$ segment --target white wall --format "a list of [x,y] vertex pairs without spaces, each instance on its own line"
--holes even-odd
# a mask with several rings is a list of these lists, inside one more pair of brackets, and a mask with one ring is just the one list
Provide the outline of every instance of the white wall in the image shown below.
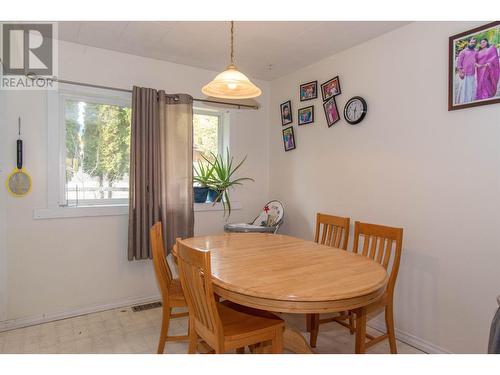
[[[0,320],[8,320],[7,324],[77,311],[84,311],[103,305],[117,304],[158,295],[151,261],[127,262],[127,215],[117,216],[40,220],[33,220],[33,209],[47,206],[47,113],[46,94],[39,92],[9,92],[2,94],[2,111],[0,130],[0,177],[2,182],[15,164],[15,141],[17,137],[17,117],[22,116],[25,148],[25,165],[33,179],[33,191],[25,198],[14,198],[7,195],[5,188],[0,190],[0,278],[5,267],[7,280],[0,279]],[[59,78],[129,89],[134,85],[164,89],[170,93],[187,93],[201,98],[201,87],[215,76],[215,72],[64,42],[59,45]],[[267,134],[269,82],[255,81],[264,91],[259,99],[261,110],[231,110],[230,141],[232,151],[237,159],[249,154],[241,173],[255,178],[255,183],[249,183],[234,192],[233,199],[241,202],[242,210],[233,211],[231,221],[251,220],[260,209],[268,196],[267,164],[268,142]],[[195,233],[210,233],[222,231],[223,224],[222,211],[196,213]],[[7,295],[2,301],[2,291]],[[6,235],[1,231],[4,224]]]
[[[6,193],[0,193],[0,321],[6,319],[7,292],[6,287],[7,278],[6,255],[6,206],[5,208],[6,201]],[[0,180],[4,181],[7,173],[6,166],[1,163],[2,160],[5,160],[6,152],[6,140],[4,126],[0,126],[0,176]],[[5,92],[0,92],[0,114],[6,113],[6,107]]]
[[[404,227],[404,248],[396,292],[396,326],[400,333],[431,350],[464,353],[486,352],[489,327],[496,305],[496,297],[500,292],[500,238],[497,233],[500,223],[500,104],[447,112],[448,36],[479,25],[475,23],[413,23],[271,82],[270,161],[270,195],[282,200],[286,208],[286,218],[283,232],[312,239],[316,211],[348,216],[356,220]],[[337,101],[340,112],[350,97],[361,94],[368,102],[368,113],[361,125],[349,126],[343,119],[331,128],[326,125],[321,99],[314,101],[316,120],[313,125],[294,126],[297,149],[284,153],[278,104],[291,98],[296,122],[299,84],[318,79],[319,83],[340,74],[342,92]]]

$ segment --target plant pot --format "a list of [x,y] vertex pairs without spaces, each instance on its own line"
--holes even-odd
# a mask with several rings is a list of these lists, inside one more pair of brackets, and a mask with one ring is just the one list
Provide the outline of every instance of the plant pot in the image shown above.
[[219,195],[219,191],[211,189],[209,189],[208,192],[208,201],[211,202],[219,202],[222,200],[222,196],[217,199],[218,195]]
[[194,193],[194,203],[205,203],[207,200],[207,196],[209,192],[209,188],[207,187],[193,187]]

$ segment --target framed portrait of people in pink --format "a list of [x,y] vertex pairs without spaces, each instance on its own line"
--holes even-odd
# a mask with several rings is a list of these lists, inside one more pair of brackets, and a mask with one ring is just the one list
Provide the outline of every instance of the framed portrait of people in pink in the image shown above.
[[500,103],[500,21],[496,21],[449,37],[449,76],[448,111],[496,103]]
[[295,149],[296,147],[295,139],[294,134],[293,127],[291,126],[286,128],[282,130],[283,135],[283,139],[284,147],[285,151],[289,151]]
[[341,90],[339,76],[337,76],[321,84],[321,89],[323,100],[324,101],[326,101],[333,97],[341,94]]
[[329,127],[330,127],[338,121],[340,120],[340,117],[334,96],[327,101],[323,104],[325,114],[328,126]]

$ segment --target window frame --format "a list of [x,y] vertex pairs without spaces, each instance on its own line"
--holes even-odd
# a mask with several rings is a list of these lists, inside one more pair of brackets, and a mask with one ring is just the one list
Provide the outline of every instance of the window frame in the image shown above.
[[49,187],[49,207],[57,207],[64,208],[66,207],[75,208],[128,206],[128,198],[108,199],[109,198],[100,199],[86,199],[75,201],[66,199],[66,154],[65,139],[66,135],[65,112],[65,104],[66,100],[72,100],[100,104],[115,105],[128,107],[132,107],[132,97],[131,93],[121,92],[110,90],[95,88],[77,87],[66,85],[60,85],[58,92],[48,94],[49,114]]
[[[228,146],[228,142],[226,140],[226,124],[228,121],[228,113],[221,110],[216,110],[199,107],[193,107],[193,115],[205,115],[218,117],[217,142],[218,148],[217,153],[224,156],[225,152],[226,146]],[[193,139],[193,151],[195,146]],[[193,129],[193,137],[194,139],[194,127]]]
[[[65,129],[65,118],[60,115],[65,113],[60,109],[62,101],[61,96],[84,98],[90,98],[95,101],[99,98],[104,99],[106,103],[114,99],[118,105],[131,106],[132,94],[130,93],[98,88],[88,87],[59,83],[59,90],[46,92],[47,110],[47,203],[45,208],[35,208],[33,212],[33,218],[38,220],[51,219],[60,219],[85,217],[128,215],[128,201],[122,204],[111,203],[113,204],[96,204],[85,206],[80,202],[80,206],[69,206],[61,203],[61,197],[65,198],[64,192],[66,168]],[[220,155],[225,155],[231,139],[230,124],[232,116],[237,115],[237,111],[220,108],[208,108],[201,104],[193,106],[193,114],[200,114],[215,115],[219,117],[218,130],[218,147]],[[219,204],[214,205],[205,203],[194,205],[194,212],[215,211],[222,211],[223,207]],[[241,209],[241,203],[234,201],[233,210]]]

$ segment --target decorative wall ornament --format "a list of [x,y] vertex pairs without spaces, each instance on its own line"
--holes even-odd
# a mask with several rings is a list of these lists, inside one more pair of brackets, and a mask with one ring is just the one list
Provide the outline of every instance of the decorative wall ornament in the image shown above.
[[500,38],[500,21],[496,21],[449,37],[449,76],[448,111],[496,103],[500,103],[500,64],[499,60]]
[[335,99],[336,98],[332,96],[329,100],[324,103],[323,104],[325,114],[328,126],[329,127],[330,127],[334,124],[340,120],[340,115],[339,115]]
[[291,101],[289,100],[280,105],[281,120],[282,126],[284,126],[289,124],[293,122],[292,114]]
[[299,93],[300,101],[305,101],[315,99],[318,97],[317,88],[317,81],[313,81],[311,82],[305,83],[301,85],[300,86]]
[[298,109],[298,125],[301,125],[310,124],[314,122],[314,107],[312,104],[311,106],[305,107]]
[[284,147],[285,151],[289,151],[295,149],[296,147],[293,128],[291,125],[290,127],[283,129],[282,134],[283,132],[283,139]]
[[339,76],[337,76],[321,84],[321,89],[323,100],[324,101],[326,101],[333,97],[341,94],[341,89],[340,85]]

